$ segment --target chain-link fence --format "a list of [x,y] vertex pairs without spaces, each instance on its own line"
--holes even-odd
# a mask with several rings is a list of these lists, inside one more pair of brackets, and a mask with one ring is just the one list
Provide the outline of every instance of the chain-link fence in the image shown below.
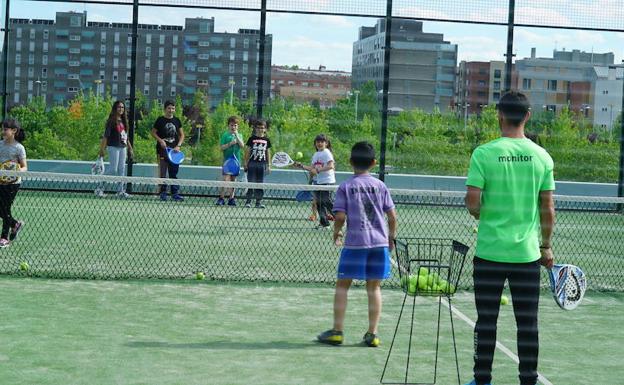
[[[29,172],[22,176],[22,186],[13,205],[13,216],[26,224],[17,239],[0,251],[0,273],[48,277],[105,279],[154,278],[194,279],[197,272],[203,272],[208,279],[333,283],[339,251],[332,243],[330,230],[320,228],[311,219],[311,202],[300,192],[321,189],[333,190],[336,186],[325,186],[236,183],[190,180],[164,180],[152,178],[96,176]],[[621,198],[560,197],[556,198],[557,222],[553,243],[554,252],[558,262],[576,264],[586,271],[591,288],[603,290],[624,290],[624,215],[618,210],[624,202]],[[437,238],[453,239],[469,246],[469,259],[473,256],[479,225],[463,208],[463,192],[391,190],[398,212],[400,237]],[[236,206],[215,206],[221,187],[236,187]],[[164,202],[158,192],[160,183],[179,185],[184,201],[174,201],[168,193]],[[244,207],[245,197],[249,189],[262,189],[264,208]],[[467,262],[459,283],[460,288],[471,287],[471,263]],[[131,197],[124,198],[116,194],[120,185],[132,186]],[[399,277],[396,271],[386,285],[399,286]],[[99,197],[93,192],[99,188],[105,189],[105,197]],[[19,269],[22,262],[28,263],[28,269]]]

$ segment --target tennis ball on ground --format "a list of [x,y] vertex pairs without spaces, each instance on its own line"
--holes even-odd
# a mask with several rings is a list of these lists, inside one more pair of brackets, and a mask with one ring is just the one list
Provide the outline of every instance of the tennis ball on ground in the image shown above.
[[205,278],[205,274],[202,272],[197,272],[196,275],[196,279],[199,280],[203,280]]
[[295,154],[295,158],[298,160],[304,159],[303,158],[303,154],[302,152],[298,152]]
[[476,226],[472,228],[472,229],[474,233],[478,233],[478,227]]
[[509,302],[509,300],[507,296],[506,295],[502,295],[500,301],[501,305],[507,305]]
[[419,275],[423,276],[427,276],[429,273],[428,269],[425,267],[419,267],[418,272]]
[[29,264],[26,262],[24,261],[20,263],[19,267],[21,271],[28,271],[29,269]]
[[427,278],[428,277],[420,275],[418,281],[418,288],[423,291],[427,289]]
[[454,294],[456,291],[456,287],[454,285],[450,284],[448,284],[446,288],[446,289],[445,293],[450,294]]

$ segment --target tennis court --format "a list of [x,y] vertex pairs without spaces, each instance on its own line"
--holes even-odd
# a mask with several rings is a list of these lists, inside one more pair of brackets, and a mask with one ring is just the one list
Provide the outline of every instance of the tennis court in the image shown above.
[[[357,345],[366,327],[366,294],[360,287],[352,291],[346,321],[346,346],[330,347],[313,342],[315,335],[330,325],[332,292],[331,287],[318,285],[234,284],[190,281],[115,281],[55,280],[1,277],[0,288],[3,294],[3,319],[0,337],[0,377],[5,384],[357,384],[378,384],[403,295],[399,290],[384,290],[385,303],[380,328],[382,347],[374,350]],[[590,291],[581,307],[572,312],[561,311],[545,291],[540,306],[541,335],[540,372],[552,385],[617,384],[621,382],[622,329],[617,327],[624,316],[623,295]],[[416,334],[413,360],[414,375],[427,377],[431,372],[433,329],[436,307],[432,299],[417,298]],[[462,380],[467,382],[471,374],[472,327],[456,315],[455,322]],[[438,384],[455,384],[456,376],[450,345],[447,317],[443,318]],[[516,364],[506,355],[497,349],[494,366],[495,384],[516,384]],[[515,352],[515,332],[511,305],[501,308],[498,341]],[[454,305],[471,320],[476,319],[470,292],[461,292],[454,299]],[[397,359],[389,365],[394,378],[401,379],[405,363]]]
[[[403,299],[396,275],[385,284],[383,313],[379,332],[383,342],[380,349],[363,348],[359,343],[367,325],[365,291],[357,286],[351,293],[346,323],[346,346],[330,347],[314,343],[315,335],[331,326],[334,273],[339,250],[330,244],[330,232],[316,229],[308,219],[311,204],[293,200],[297,191],[310,186],[267,186],[266,210],[213,206],[220,182],[180,181],[187,198],[184,202],[162,202],[153,195],[154,179],[131,178],[137,193],[130,199],[96,198],[92,191],[99,181],[91,176],[31,175],[25,177],[24,185],[33,188],[21,190],[14,206],[15,216],[27,222],[18,242],[0,251],[0,289],[3,294],[3,329],[0,335],[0,379],[10,384],[244,384],[378,384]],[[618,384],[620,379],[618,357],[624,353],[621,328],[614,328],[623,317],[622,268],[624,217],[609,202],[560,199],[554,247],[558,261],[578,264],[588,273],[590,289],[580,309],[567,313],[558,308],[545,289],[540,307],[541,340],[540,369],[544,385]],[[472,247],[476,240],[475,223],[461,205],[461,194],[434,192],[395,191],[401,237],[450,238]],[[437,313],[436,298],[417,297],[410,381],[432,381]],[[472,364],[472,331],[475,313],[471,290],[460,290],[452,301],[462,383],[470,379]],[[515,329],[511,306],[502,306],[498,339],[509,351],[496,353],[494,376],[495,384],[516,384]],[[457,384],[449,326],[448,308],[443,307],[437,384]],[[408,324],[401,324],[385,380],[404,380]],[[471,248],[459,287],[470,289]],[[194,280],[197,271],[206,272],[206,281]],[[31,266],[25,273],[18,268],[23,260]],[[73,278],[95,278],[99,280],[77,280]]]

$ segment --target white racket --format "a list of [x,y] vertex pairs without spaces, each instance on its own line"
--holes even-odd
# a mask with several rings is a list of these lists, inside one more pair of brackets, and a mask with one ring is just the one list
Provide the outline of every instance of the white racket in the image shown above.
[[276,152],[273,156],[271,162],[274,167],[281,168],[287,167],[292,165],[295,163],[293,159],[285,152]]
[[555,302],[564,310],[573,310],[579,305],[583,298],[586,290],[587,284],[585,273],[577,266],[566,264],[555,264],[549,271],[550,282],[551,288]]

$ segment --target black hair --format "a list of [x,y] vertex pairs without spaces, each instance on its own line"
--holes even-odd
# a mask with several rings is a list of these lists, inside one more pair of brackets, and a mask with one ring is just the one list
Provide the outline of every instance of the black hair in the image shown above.
[[24,131],[17,120],[12,118],[6,118],[2,123],[2,127],[7,128],[11,128],[16,130],[14,137],[16,141],[22,143],[25,139],[25,133]]
[[497,105],[497,109],[509,124],[515,127],[519,126],[526,117],[530,109],[530,103],[527,97],[522,93],[515,91],[511,91],[504,94]]
[[314,140],[314,150],[317,151],[316,145],[315,145],[317,141],[323,141],[327,143],[326,148],[332,152],[333,152],[332,149],[331,142],[329,139],[329,137],[324,134],[320,134],[316,136]]
[[351,154],[350,159],[353,166],[355,170],[368,170],[373,164],[375,160],[375,150],[372,144],[365,141],[355,143],[351,150]]
[[258,118],[253,120],[253,125],[254,129],[259,126],[264,126],[268,131],[268,125],[267,121],[263,119]]
[[174,102],[170,100],[166,100],[164,104],[164,109],[165,109],[169,106],[174,106],[175,108],[175,102]]

